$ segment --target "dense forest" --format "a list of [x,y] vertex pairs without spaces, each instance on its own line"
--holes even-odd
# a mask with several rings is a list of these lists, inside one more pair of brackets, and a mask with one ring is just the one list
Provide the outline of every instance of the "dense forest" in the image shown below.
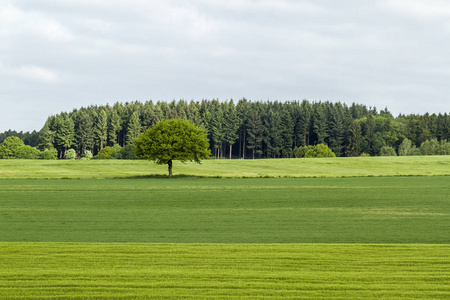
[[222,102],[217,100],[157,102],[138,102],[116,103],[112,105],[84,107],[49,117],[40,132],[25,133],[10,131],[0,134],[0,143],[10,136],[16,136],[23,140],[25,144],[43,150],[47,149],[55,152],[59,158],[63,158],[67,150],[74,149],[78,157],[82,157],[87,150],[95,155],[102,149],[108,146],[132,148],[134,140],[139,134],[162,119],[185,118],[207,130],[212,152],[216,158],[265,158],[302,157],[302,150],[314,145],[323,144],[328,145],[337,156],[386,155],[449,154],[450,136],[450,114],[399,115],[395,117],[386,109],[381,110],[354,103],[349,106],[343,103],[298,101],[284,102],[252,102],[242,98],[236,103],[232,101]]

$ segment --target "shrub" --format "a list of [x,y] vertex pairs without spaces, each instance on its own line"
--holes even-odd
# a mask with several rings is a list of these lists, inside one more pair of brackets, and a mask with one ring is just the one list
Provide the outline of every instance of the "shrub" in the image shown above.
[[420,148],[417,148],[414,146],[409,150],[407,155],[410,156],[420,156],[421,154],[421,152]]
[[385,146],[380,149],[380,156],[397,156],[395,149],[393,147]]
[[24,143],[20,138],[13,136],[9,136],[11,137],[6,138],[0,146],[0,158],[5,159],[36,159],[40,157],[41,153],[37,148],[26,145]]
[[41,152],[40,158],[46,160],[56,160],[57,158],[57,150],[53,148],[52,150],[46,149],[45,150]]
[[64,156],[65,159],[70,160],[75,160],[77,156],[76,151],[74,149],[70,149],[68,150],[67,150]]
[[120,145],[116,144],[111,147],[116,150],[115,152],[112,156],[112,158],[117,159],[122,159],[122,154],[121,152],[123,148]]
[[370,154],[366,153],[362,152],[364,153],[361,153],[360,157],[370,157]]
[[294,158],[304,158],[307,151],[312,149],[315,147],[310,145],[308,146],[302,146],[294,148],[293,153]]
[[93,158],[92,152],[90,150],[86,150],[83,156],[83,157],[85,160],[89,160]]
[[411,150],[412,146],[412,141],[406,138],[405,138],[400,145],[398,151],[398,155],[401,156],[405,156],[409,154],[407,153]]
[[336,157],[335,153],[326,145],[324,144],[318,144],[312,149],[308,150],[305,154],[305,158],[323,158]]
[[135,155],[135,151],[134,150],[135,146],[133,144],[129,144],[122,148],[121,152],[120,150],[121,158],[121,159],[125,159],[132,160],[141,159]]
[[99,151],[97,156],[98,156],[99,159],[111,159],[116,151],[113,147],[107,146]]

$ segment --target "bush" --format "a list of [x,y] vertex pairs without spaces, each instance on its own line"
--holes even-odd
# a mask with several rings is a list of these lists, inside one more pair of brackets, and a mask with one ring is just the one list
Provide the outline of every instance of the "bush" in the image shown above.
[[99,159],[111,159],[117,150],[112,147],[108,146],[99,151],[97,156],[98,156]]
[[116,144],[112,146],[116,151],[112,156],[112,158],[117,159],[122,159],[122,155],[121,152],[123,148],[120,145]]
[[89,160],[93,158],[92,152],[90,150],[86,150],[83,156],[83,157],[85,160]]
[[9,136],[11,137],[6,138],[0,146],[0,159],[36,159],[40,157],[41,153],[37,148],[26,145],[24,143],[20,138],[13,136]]
[[437,155],[440,147],[439,143],[436,138],[431,140],[428,140],[422,143],[420,147],[421,154],[424,155]]
[[364,153],[361,153],[360,157],[370,157],[370,154],[366,153],[362,152]]
[[308,151],[314,148],[315,147],[310,145],[308,146],[302,146],[294,148],[293,153],[293,157],[296,158],[304,158],[307,151]]
[[40,158],[46,160],[56,160],[57,158],[57,150],[53,148],[52,150],[46,149],[45,150],[41,152]]
[[324,144],[318,144],[312,149],[308,150],[305,154],[305,158],[325,158],[336,157],[335,153],[326,145]]
[[139,157],[135,155],[135,151],[134,150],[135,146],[133,144],[129,144],[122,148],[121,152],[120,150],[121,158],[121,159],[125,159],[132,160],[140,159]]
[[387,146],[385,146],[380,149],[380,156],[397,156],[396,152],[394,148]]
[[410,156],[420,156],[421,154],[421,152],[420,148],[417,148],[414,146],[409,150],[407,155]]
[[405,138],[400,145],[398,151],[398,155],[400,156],[404,156],[408,155],[408,154],[412,147],[412,141],[406,138]]
[[75,160],[77,156],[76,151],[74,149],[70,149],[68,150],[67,150],[64,156],[65,159],[70,160]]

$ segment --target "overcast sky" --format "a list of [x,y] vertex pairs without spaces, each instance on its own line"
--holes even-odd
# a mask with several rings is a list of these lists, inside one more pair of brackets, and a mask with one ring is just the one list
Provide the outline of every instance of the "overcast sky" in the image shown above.
[[187,1],[141,0],[0,0],[0,132],[10,129],[21,131],[40,130],[48,116],[83,106],[130,101],[169,101],[176,99],[196,100],[217,98],[224,100],[246,98],[250,100],[296,100],[356,102],[381,109],[386,107],[395,114],[450,112],[450,0],[381,0],[377,1],[343,0],[319,0],[313,1],[291,0],[191,0]]

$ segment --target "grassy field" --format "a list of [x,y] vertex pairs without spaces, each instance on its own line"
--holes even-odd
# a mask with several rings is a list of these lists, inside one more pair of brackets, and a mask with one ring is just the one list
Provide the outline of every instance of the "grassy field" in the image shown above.
[[324,298],[395,298],[450,299],[450,156],[429,157],[250,160],[211,160],[200,164],[174,164],[174,174],[185,174],[174,178],[166,178],[167,168],[145,161],[46,161],[0,160],[0,299],[68,299],[223,298]]
[[448,243],[450,238],[450,179],[446,176],[428,177],[274,178],[217,179],[213,178],[171,178],[80,180],[0,180],[0,241],[23,242],[135,242],[168,243]]
[[[191,163],[183,164],[177,161],[174,162],[174,175],[181,175],[208,177],[339,177],[372,176],[423,176],[450,175],[450,156],[409,156],[407,157],[357,157],[353,158],[297,159],[227,160],[205,160],[201,164]],[[167,166],[161,166],[148,161],[107,160],[73,161],[60,160],[56,161],[31,160],[0,160],[0,178],[82,178],[86,179],[99,178],[119,178],[142,177],[156,175],[167,175]]]
[[188,298],[192,299],[205,298],[239,299],[252,298],[328,299],[332,298],[347,299],[377,298],[398,299],[449,299],[450,266],[449,245],[352,245],[330,244],[196,244],[132,244],[0,243],[0,299],[40,299],[44,298],[63,299],[93,298],[97,299],[152,298]]

